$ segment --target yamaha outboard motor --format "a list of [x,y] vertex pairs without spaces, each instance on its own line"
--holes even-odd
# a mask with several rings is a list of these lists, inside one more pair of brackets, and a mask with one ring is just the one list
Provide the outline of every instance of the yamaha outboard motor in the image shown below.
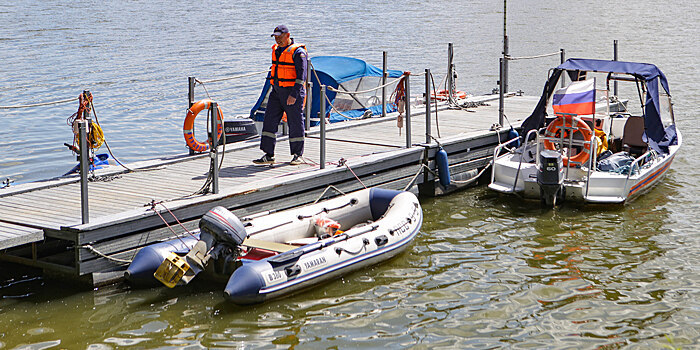
[[537,182],[540,188],[540,195],[542,200],[548,205],[556,205],[556,199],[558,197],[563,199],[564,195],[563,181],[564,177],[564,170],[562,156],[559,152],[551,150],[543,150],[540,154],[540,163],[537,174]]
[[207,212],[199,222],[200,231],[200,238],[183,258],[172,252],[162,263],[153,276],[171,289],[179,284],[187,284],[199,273],[204,270],[211,259],[225,258],[231,256],[235,257],[238,253],[238,246],[246,239],[247,235],[244,225],[236,216],[224,207],[218,206]]
[[235,215],[225,208],[220,206],[217,206],[206,213],[200,221],[199,225],[202,235],[208,234],[212,236],[213,240],[224,243],[230,244],[234,246],[240,245],[246,238],[246,231],[244,226],[240,220]]

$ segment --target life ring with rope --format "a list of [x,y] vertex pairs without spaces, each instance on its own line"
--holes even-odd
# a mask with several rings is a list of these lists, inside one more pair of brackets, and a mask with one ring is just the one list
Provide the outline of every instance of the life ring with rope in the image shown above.
[[[197,102],[188,109],[183,128],[183,133],[187,146],[192,150],[196,152],[204,152],[209,150],[209,139],[208,142],[199,142],[194,136],[194,120],[201,111],[210,108],[212,100],[210,99],[205,99]],[[218,110],[218,118],[217,139],[221,138],[223,132],[224,116],[220,107]]]
[[[439,91],[431,93],[431,98],[436,100],[443,101],[447,100],[449,96],[449,91],[447,90],[439,90]],[[464,91],[453,91],[453,97],[460,99],[466,99],[468,94]]]
[[[573,132],[580,132],[582,135],[585,142],[581,151],[574,155],[564,156],[562,158],[564,166],[568,166],[569,162],[576,164],[583,164],[589,159],[591,151],[591,140],[593,133],[590,127],[580,118],[570,115],[557,115],[557,118],[548,125],[544,136],[553,138],[556,137],[562,137],[567,138],[568,134],[564,128],[576,128]],[[548,150],[556,150],[555,144],[552,140],[544,139],[544,147]]]

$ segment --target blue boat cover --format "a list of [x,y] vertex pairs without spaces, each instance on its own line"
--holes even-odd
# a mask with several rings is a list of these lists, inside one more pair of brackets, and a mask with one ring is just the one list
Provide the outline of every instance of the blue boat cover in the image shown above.
[[556,68],[546,83],[540,100],[534,111],[522,124],[523,130],[522,135],[526,135],[529,130],[538,129],[545,126],[546,108],[547,102],[555,89],[562,72],[566,71],[571,72],[582,71],[607,73],[628,74],[645,83],[648,92],[644,107],[645,129],[645,137],[650,146],[658,151],[665,151],[658,148],[658,143],[665,139],[673,139],[672,135],[668,135],[661,120],[658,82],[660,81],[662,87],[670,97],[670,92],[665,75],[654,64],[603,60],[571,58]]
[[[311,58],[309,72],[313,86],[311,116],[317,116],[320,109],[320,84],[332,87],[336,89],[351,91],[356,91],[378,86],[379,82],[371,86],[363,85],[363,78],[369,77],[377,79],[382,77],[382,69],[378,68],[359,59],[340,56],[320,56]],[[343,116],[334,112],[327,103],[326,109],[332,123],[361,117],[368,109],[374,114],[381,114],[381,104],[370,106],[353,106],[360,107],[342,111]],[[257,121],[262,121],[270,85],[268,80],[266,80],[259,99],[251,110],[250,117]],[[387,70],[389,78],[398,78],[404,73],[399,70]],[[326,94],[331,103],[335,102],[336,92],[327,90]],[[392,103],[387,103],[387,112],[392,112],[396,110],[396,106]],[[312,125],[319,124],[317,119]],[[344,94],[349,99],[349,95]]]

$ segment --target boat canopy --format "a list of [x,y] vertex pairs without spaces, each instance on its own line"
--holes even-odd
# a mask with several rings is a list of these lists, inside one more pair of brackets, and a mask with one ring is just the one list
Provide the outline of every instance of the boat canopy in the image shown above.
[[[320,109],[320,84],[326,85],[342,91],[354,92],[367,90],[381,85],[382,69],[378,68],[359,59],[340,56],[321,56],[311,58],[309,73],[313,84],[311,114],[316,120],[312,120],[312,125],[318,124],[317,116]],[[346,94],[340,94],[333,91],[327,90],[326,95],[336,110],[332,109],[327,102],[326,110],[330,117],[330,122],[338,122],[362,117],[368,109],[373,114],[381,114],[381,89],[366,93],[350,95]],[[251,111],[250,117],[257,121],[263,121],[265,108],[270,90],[270,81],[266,79],[261,95]],[[399,70],[387,70],[388,78],[398,78],[404,73]],[[395,104],[387,102],[387,112],[392,112],[396,110]]]
[[659,89],[659,80],[663,89],[670,97],[670,92],[665,75],[654,64],[603,60],[571,58],[553,70],[552,74],[546,83],[540,100],[532,113],[522,124],[523,130],[522,134],[526,135],[529,130],[545,127],[546,108],[548,102],[555,90],[562,73],[565,71],[575,76],[578,72],[596,72],[605,73],[628,74],[645,83],[647,90],[647,97],[644,105],[645,131],[645,137],[650,146],[660,152],[659,144],[671,143],[676,129],[672,126],[665,130],[660,115]]

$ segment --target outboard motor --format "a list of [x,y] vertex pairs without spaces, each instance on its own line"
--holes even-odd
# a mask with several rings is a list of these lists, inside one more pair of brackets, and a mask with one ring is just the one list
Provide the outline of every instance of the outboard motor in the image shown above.
[[217,206],[206,213],[200,221],[199,225],[202,235],[207,234],[211,235],[215,241],[226,243],[236,246],[241,244],[247,236],[245,228],[241,221],[232,213],[224,207]]
[[537,182],[540,187],[540,195],[542,199],[548,205],[556,205],[556,197],[563,198],[564,192],[563,186],[564,172],[562,154],[556,151],[550,150],[543,150],[540,154],[540,163],[537,174]]
[[173,252],[166,258],[155,272],[154,277],[170,288],[188,283],[199,273],[205,269],[210,259],[233,255],[237,255],[238,247],[248,237],[245,228],[241,221],[232,213],[224,207],[218,206],[207,212],[199,222],[200,231],[200,238],[183,258]]

